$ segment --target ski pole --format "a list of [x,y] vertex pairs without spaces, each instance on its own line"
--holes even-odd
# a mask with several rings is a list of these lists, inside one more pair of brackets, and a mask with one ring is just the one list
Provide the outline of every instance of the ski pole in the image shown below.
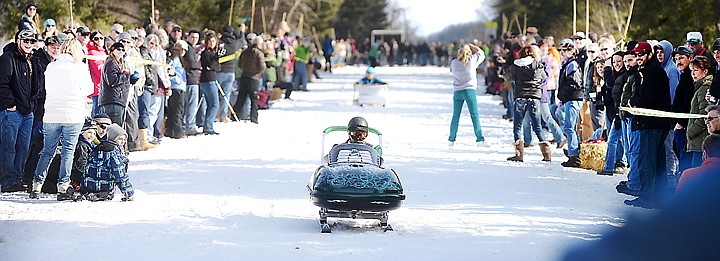
[[237,122],[239,122],[239,118],[236,114],[233,107],[230,103],[228,97],[226,96],[224,91],[218,81],[216,80],[215,82],[217,85],[225,101],[228,105],[228,107],[229,107],[233,117],[234,117]]

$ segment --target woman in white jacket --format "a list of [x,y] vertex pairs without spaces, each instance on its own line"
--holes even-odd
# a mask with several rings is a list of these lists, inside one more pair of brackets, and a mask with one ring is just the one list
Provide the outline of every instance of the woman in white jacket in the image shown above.
[[51,161],[55,154],[60,138],[62,136],[62,144],[60,169],[57,187],[58,191],[58,201],[71,199],[68,193],[70,175],[75,147],[86,116],[86,97],[93,93],[93,85],[87,65],[82,63],[83,55],[82,45],[77,39],[67,41],[61,45],[61,53],[56,60],[49,64],[45,73],[45,87],[46,91],[45,114],[43,119],[44,131],[44,145],[35,173],[32,191],[29,198],[37,198],[47,175],[47,171]]

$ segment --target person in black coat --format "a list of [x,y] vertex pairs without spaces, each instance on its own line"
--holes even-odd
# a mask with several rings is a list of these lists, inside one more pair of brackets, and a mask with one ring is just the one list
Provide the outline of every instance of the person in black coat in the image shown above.
[[0,169],[3,174],[0,178],[1,192],[17,192],[25,189],[21,181],[29,151],[31,132],[33,126],[34,112],[37,101],[43,93],[44,85],[44,67],[39,58],[33,55],[32,48],[36,41],[34,32],[30,30],[21,30],[15,36],[15,42],[6,45],[3,49],[3,53],[0,57],[0,105],[2,109],[0,113]]
[[99,94],[99,103],[102,113],[106,114],[111,118],[112,122],[122,126],[124,120],[124,115],[127,104],[128,97],[131,90],[130,81],[130,73],[128,69],[125,65],[123,57],[125,52],[124,45],[118,42],[111,46],[111,52],[104,66],[102,78],[102,88]]
[[[683,113],[690,113],[691,101],[695,93],[694,84],[689,65],[694,56],[690,48],[683,46],[679,46],[672,52],[677,66],[681,72],[678,85],[675,94],[672,106],[672,112]],[[690,167],[691,163],[690,155],[686,151],[687,138],[686,134],[686,130],[688,123],[687,119],[673,119],[674,129],[673,145],[675,153],[678,158],[678,174]]]
[[541,85],[547,76],[543,65],[538,62],[540,53],[538,47],[526,46],[519,51],[519,59],[516,59],[506,73],[506,80],[513,81],[514,111],[513,129],[515,150],[515,156],[510,157],[506,160],[523,162],[524,150],[524,142],[522,138],[522,125],[527,111],[529,116],[532,129],[538,138],[541,151],[543,155],[543,161],[551,161],[551,155],[550,144],[545,139],[541,131],[541,122],[539,109],[539,105],[542,94],[542,89]]
[[[641,193],[636,199],[624,201],[628,205],[646,208],[654,208],[664,201],[667,189],[667,183],[665,157],[665,140],[671,127],[669,119],[665,118],[634,115],[632,122],[631,130],[639,132],[640,143],[638,157],[638,161],[643,163],[638,166],[641,188]],[[640,42],[631,52],[636,53],[639,69],[635,76],[634,90],[629,102],[630,107],[644,108],[665,111],[671,111],[669,80],[664,70],[653,57],[651,45],[646,42]]]

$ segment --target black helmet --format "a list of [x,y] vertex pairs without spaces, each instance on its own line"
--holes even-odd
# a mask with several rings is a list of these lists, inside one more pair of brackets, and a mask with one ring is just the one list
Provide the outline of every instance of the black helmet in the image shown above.
[[353,131],[360,130],[358,131],[368,132],[368,124],[366,120],[362,117],[354,117],[349,121],[348,126],[348,131]]

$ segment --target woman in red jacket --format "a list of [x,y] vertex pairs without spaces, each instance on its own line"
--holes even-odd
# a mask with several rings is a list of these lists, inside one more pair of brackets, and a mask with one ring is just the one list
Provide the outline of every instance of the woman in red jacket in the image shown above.
[[101,32],[95,31],[90,34],[90,40],[87,45],[88,55],[91,57],[88,60],[88,64],[90,71],[92,81],[94,85],[94,92],[89,96],[92,100],[92,109],[91,116],[94,116],[100,113],[98,102],[98,94],[100,89],[101,77],[101,69],[104,65],[105,61],[107,57],[107,54],[104,48],[104,37]]

